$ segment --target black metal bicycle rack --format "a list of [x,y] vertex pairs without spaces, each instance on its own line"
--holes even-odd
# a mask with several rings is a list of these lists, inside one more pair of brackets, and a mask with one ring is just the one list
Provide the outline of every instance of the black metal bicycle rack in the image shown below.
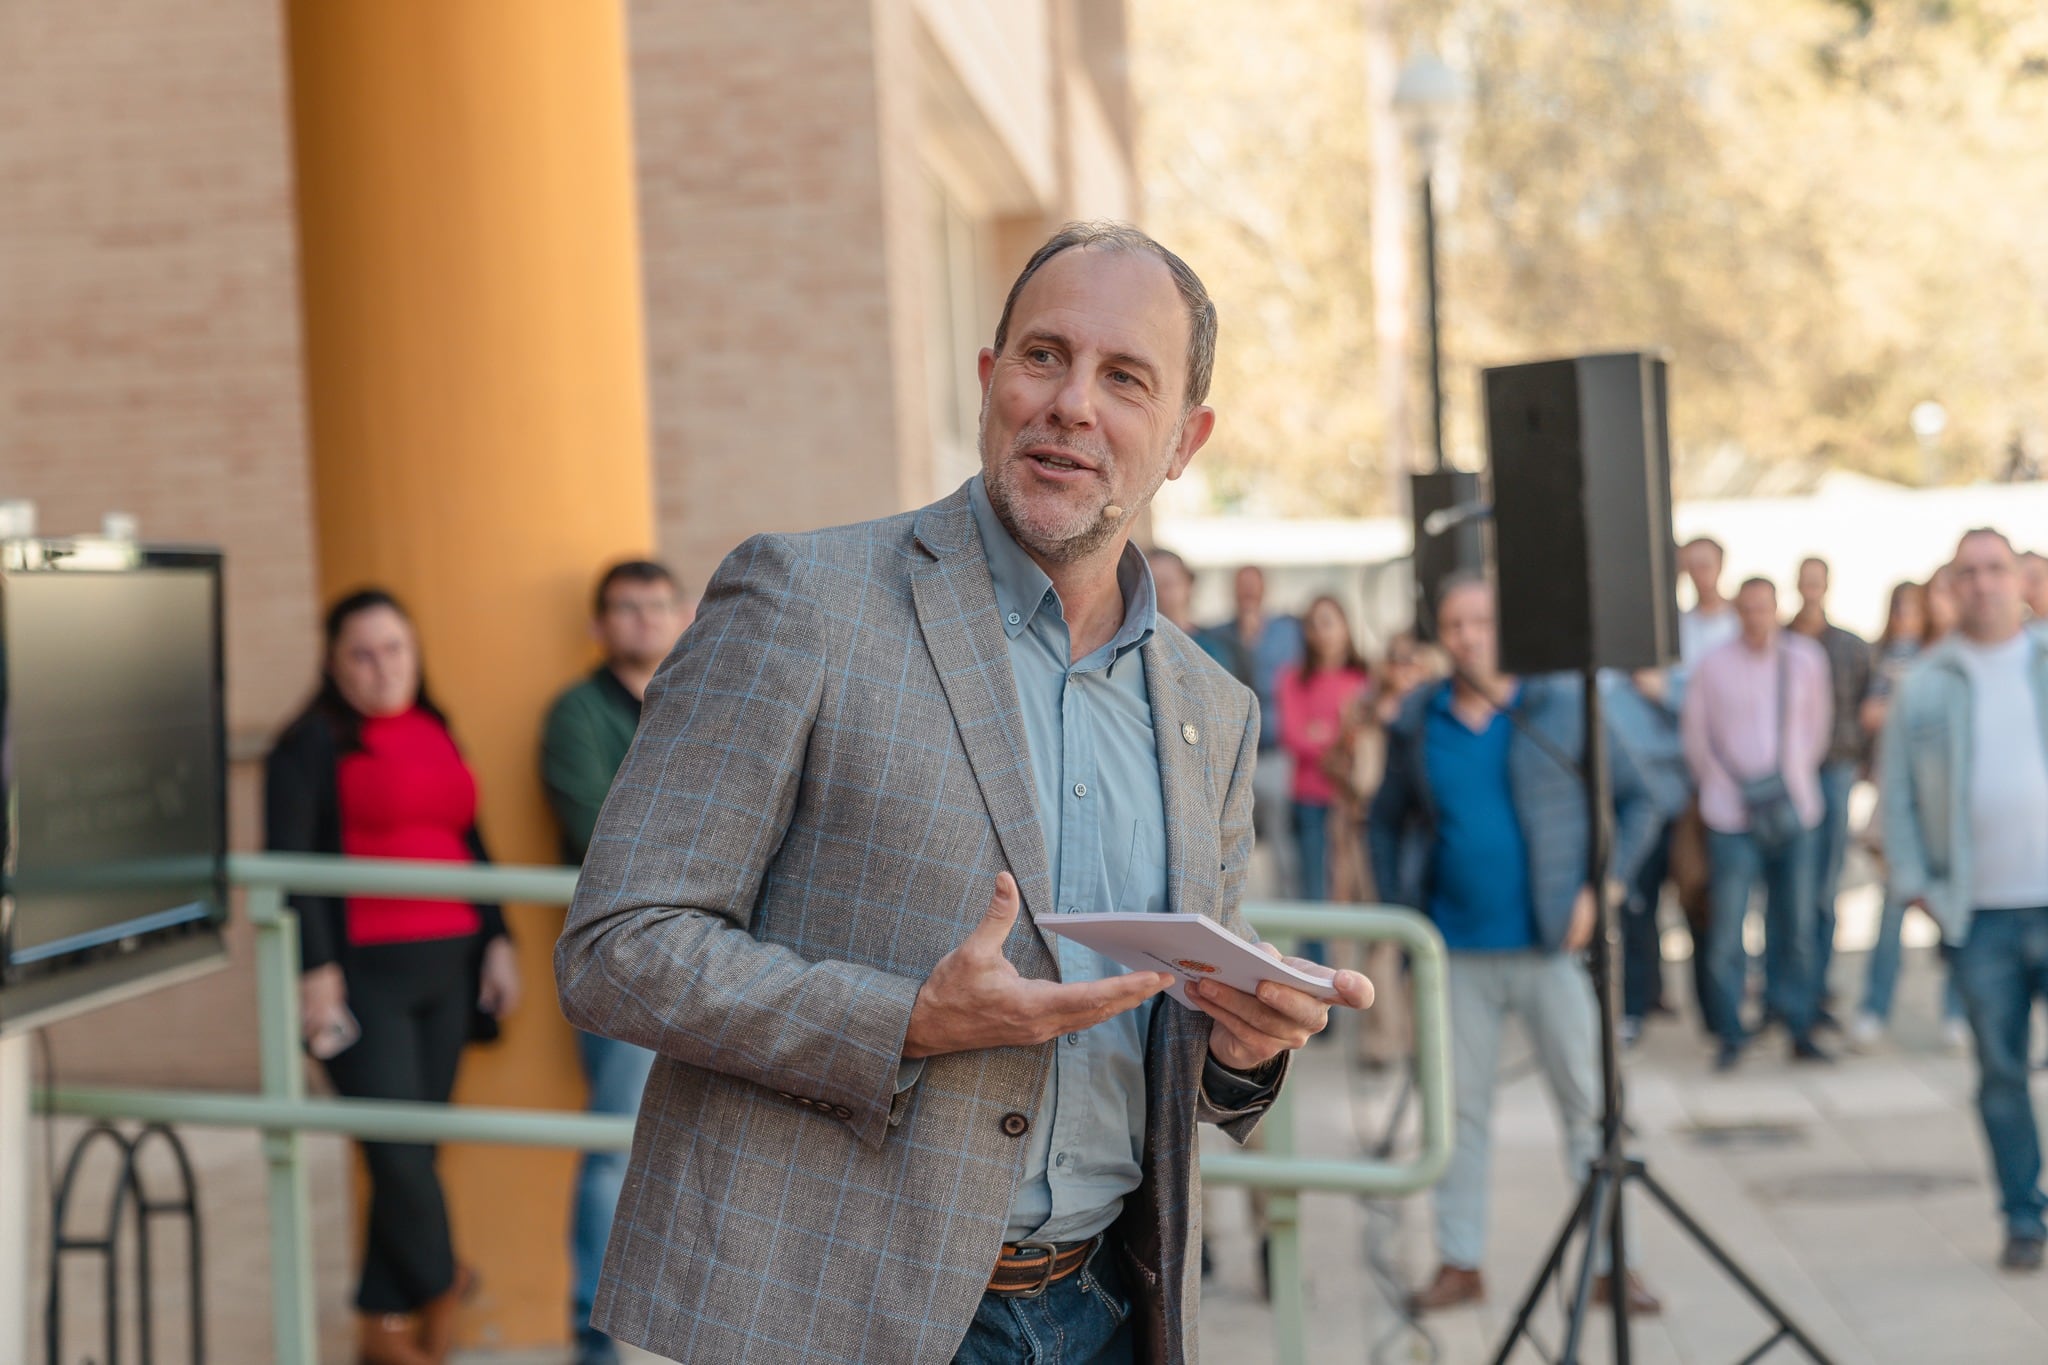
[[[139,1365],[153,1365],[155,1343],[151,1267],[151,1229],[162,1218],[182,1218],[186,1227],[189,1288],[190,1359],[196,1365],[204,1361],[204,1317],[200,1219],[196,1183],[186,1150],[174,1132],[163,1124],[145,1125],[132,1139],[104,1121],[84,1132],[73,1146],[56,1193],[52,1217],[46,1331],[47,1365],[63,1365],[63,1284],[67,1257],[99,1257],[103,1264],[105,1353],[99,1365],[122,1365],[120,1247],[124,1219],[133,1226],[135,1249],[133,1264]],[[102,1225],[96,1233],[73,1234],[70,1228],[75,1183],[87,1157],[95,1148],[112,1145],[119,1163]],[[179,1189],[173,1198],[155,1198],[146,1187],[139,1162],[153,1144],[167,1149],[176,1167]]]

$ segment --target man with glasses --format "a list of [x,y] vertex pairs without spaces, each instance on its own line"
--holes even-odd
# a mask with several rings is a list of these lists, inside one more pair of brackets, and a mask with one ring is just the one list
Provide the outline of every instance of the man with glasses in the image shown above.
[[[603,663],[557,698],[546,719],[541,754],[543,784],[561,830],[564,862],[582,863],[601,808],[635,733],[647,684],[691,618],[674,575],[663,565],[641,559],[614,564],[601,578],[595,594],[591,631],[603,651]],[[576,1365],[610,1365],[619,1358],[611,1338],[589,1325],[601,1266],[627,1164],[623,1153],[585,1153],[577,1178],[572,1227],[572,1323],[577,1339]],[[635,1114],[654,1054],[635,1045],[579,1030],[577,1040],[589,1092],[587,1108],[591,1113]]]
[[1926,910],[1940,924],[1974,1038],[1979,1074],[1978,1106],[2007,1229],[2000,1266],[2017,1273],[2040,1270],[2047,1228],[2038,1127],[2029,1096],[2028,1042],[2032,1001],[2048,997],[2048,735],[2048,636],[2026,629],[2018,556],[2000,531],[1980,529],[1965,533],[1950,571],[1958,601],[1959,629],[1933,647],[1901,682],[1881,740],[1885,849],[1892,892],[1900,902]]

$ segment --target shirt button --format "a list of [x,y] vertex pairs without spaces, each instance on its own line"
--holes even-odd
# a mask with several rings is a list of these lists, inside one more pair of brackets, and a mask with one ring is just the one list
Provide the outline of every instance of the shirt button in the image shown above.
[[1005,1115],[999,1122],[1004,1135],[1014,1138],[1022,1137],[1029,1131],[1030,1121],[1024,1114],[1012,1112]]
[[1077,1046],[1081,1040],[1081,1035],[1078,1033],[1071,1033],[1065,1038],[1070,1046]]
[[1062,1167],[1066,1165],[1068,1158],[1066,1153],[1059,1153],[1055,1159],[1055,1164]]
[[1088,792],[1087,784],[1083,783],[1076,783],[1073,788],[1074,795],[1078,798],[1085,798]]
[[1009,624],[1014,626],[1020,623],[1022,619],[1020,613],[1012,612],[1007,615],[1006,619]]

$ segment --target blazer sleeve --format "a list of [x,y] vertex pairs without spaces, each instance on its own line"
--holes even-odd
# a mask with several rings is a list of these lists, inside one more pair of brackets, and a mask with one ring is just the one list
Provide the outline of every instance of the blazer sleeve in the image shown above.
[[[1247,697],[1248,711],[1237,760],[1226,792],[1221,830],[1222,866],[1219,907],[1223,924],[1243,938],[1256,941],[1256,936],[1243,917],[1241,901],[1254,840],[1252,817],[1253,788],[1261,724],[1260,707],[1255,697]],[[1289,1069],[1291,1054],[1284,1053],[1269,1065],[1272,1070],[1255,1078],[1241,1077],[1205,1057],[1198,1097],[1197,1121],[1215,1124],[1240,1144],[1247,1140],[1279,1092]]]
[[759,941],[749,932],[767,871],[791,820],[826,675],[828,620],[809,590],[806,567],[785,537],[757,536],[734,550],[708,585],[698,619],[649,686],[638,730],[596,827],[554,959],[560,1000],[568,1020],[587,1031],[637,1044],[681,1062],[840,1110],[862,1144],[877,1149],[888,1135],[904,1040],[920,982],[850,962],[807,960],[786,946]]
[[[264,848],[272,852],[339,854],[333,741],[317,717],[306,717],[288,728],[279,738],[265,760],[264,803]],[[337,961],[344,939],[344,902],[340,897],[294,893],[287,899],[298,918],[302,973]]]

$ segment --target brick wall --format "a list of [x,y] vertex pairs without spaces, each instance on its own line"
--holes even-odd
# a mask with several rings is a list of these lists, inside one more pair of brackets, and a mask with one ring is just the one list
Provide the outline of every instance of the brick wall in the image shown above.
[[[0,7],[0,496],[33,498],[46,533],[96,530],[109,509],[135,514],[145,539],[208,542],[225,548],[230,728],[265,733],[303,698],[314,663],[312,560],[304,450],[288,139],[279,6],[214,0],[99,0],[88,14],[61,0],[9,0]],[[59,1061],[69,1076],[229,1083],[254,1079],[253,1004],[247,972],[230,972],[56,1029]],[[238,838],[254,839],[253,784],[244,773],[234,784]]]
[[751,532],[843,523],[895,512],[903,505],[899,471],[905,428],[923,409],[899,407],[886,215],[881,51],[903,1],[789,0],[770,6],[746,0],[635,0],[631,10],[635,115],[660,542],[694,589],[732,546]]

